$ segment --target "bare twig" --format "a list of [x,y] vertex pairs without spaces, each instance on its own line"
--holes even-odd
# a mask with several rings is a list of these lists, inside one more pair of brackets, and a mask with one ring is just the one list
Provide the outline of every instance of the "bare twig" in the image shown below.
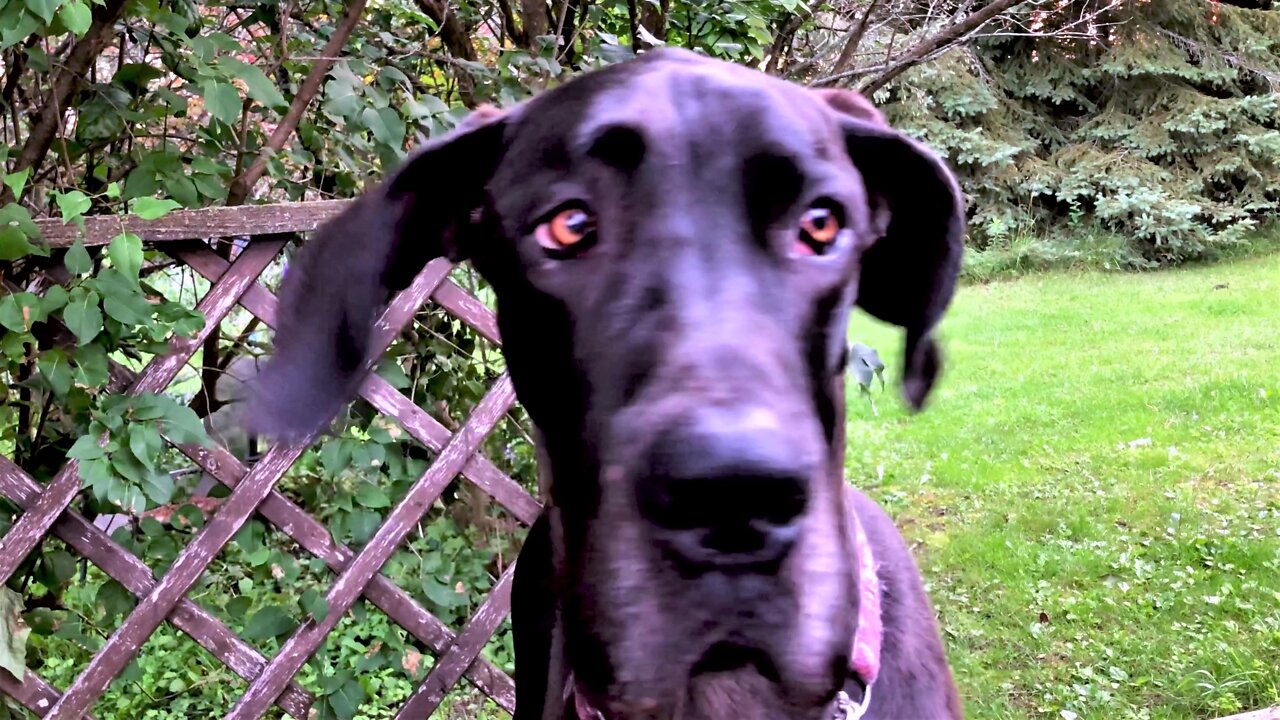
[[[50,91],[43,99],[39,112],[31,121],[27,140],[20,151],[12,171],[27,169],[38,170],[49,150],[62,121],[62,109],[67,107],[83,83],[89,69],[110,40],[116,23],[125,8],[126,0],[107,0],[101,5],[94,5],[92,11],[92,23],[86,34],[73,45],[52,81]],[[0,205],[16,200],[7,185],[0,193]]]
[[[298,126],[307,107],[319,91],[324,78],[333,64],[334,60],[319,60],[313,66],[301,85],[283,119],[272,133],[266,145],[252,164],[232,181],[225,204],[233,206],[243,204],[250,194],[253,187],[266,171],[269,156],[280,151]],[[321,55],[327,58],[336,58],[358,22],[367,0],[354,0],[348,7],[346,15],[322,50]],[[123,2],[123,0],[109,0],[113,2]]]
[[970,14],[963,19],[922,40],[891,62],[887,68],[870,79],[858,89],[865,94],[869,94],[885,86],[903,72],[918,64],[937,50],[949,47],[1002,13],[1025,0],[996,0],[990,4]]

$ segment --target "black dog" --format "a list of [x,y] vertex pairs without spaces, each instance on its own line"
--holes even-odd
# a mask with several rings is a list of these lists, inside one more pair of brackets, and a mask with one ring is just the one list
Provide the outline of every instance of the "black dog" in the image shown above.
[[[248,418],[261,433],[303,439],[321,430],[357,391],[376,309],[436,256],[470,260],[496,291],[504,350],[518,396],[538,428],[549,486],[548,511],[533,529],[520,558],[514,597],[519,718],[856,718],[835,704],[865,705],[868,719],[958,718],[962,713],[933,616],[909,551],[885,514],[843,483],[845,331],[852,305],[906,329],[904,395],[918,410],[940,370],[931,332],[954,294],[964,228],[961,197],[953,176],[932,152],[888,127],[864,99],[847,91],[817,92],[688,52],[664,50],[578,78],[504,113],[489,113],[425,148],[321,232],[292,267],[284,287],[274,359],[261,374]],[[883,626],[861,657],[852,644],[878,620]],[[859,680],[874,679],[868,698]]]

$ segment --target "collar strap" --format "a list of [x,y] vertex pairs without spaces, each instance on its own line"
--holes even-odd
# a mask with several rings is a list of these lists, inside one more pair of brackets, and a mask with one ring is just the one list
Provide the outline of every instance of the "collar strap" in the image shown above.
[[857,513],[850,508],[849,516],[854,556],[858,571],[858,612],[856,629],[852,644],[850,659],[851,670],[856,674],[868,691],[877,678],[880,669],[883,638],[882,591],[877,565],[870,542]]

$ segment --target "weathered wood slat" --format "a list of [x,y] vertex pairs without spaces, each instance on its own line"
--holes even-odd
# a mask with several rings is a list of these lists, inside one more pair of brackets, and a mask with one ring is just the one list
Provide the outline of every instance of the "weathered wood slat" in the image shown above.
[[[154,590],[156,581],[150,569],[140,560],[112,540],[109,535],[77,512],[68,509],[52,527],[53,532],[83,557],[94,563],[138,598]],[[168,620],[220,660],[239,676],[250,681],[258,676],[267,663],[264,657],[239,638],[216,617],[185,597],[174,609]],[[9,459],[0,454],[0,492],[23,509],[35,503],[44,488]],[[280,707],[297,718],[306,718],[313,700],[309,693],[293,682],[281,696]],[[57,701],[52,697],[45,709]]]
[[[74,511],[67,511],[54,527],[54,532],[136,594],[146,594],[154,583],[148,568]],[[260,655],[198,606],[184,599],[168,619],[245,679],[255,679],[265,662]],[[259,513],[336,571],[341,571],[356,554],[334,540],[326,528],[274,488],[259,509]],[[382,574],[365,587],[366,597],[438,656],[453,645],[453,631]],[[235,487],[249,470],[226,447],[174,446],[229,488]],[[467,668],[467,678],[508,713],[516,710],[516,689],[510,677],[482,658]],[[0,455],[0,495],[6,495],[23,507],[23,502],[37,496],[41,489],[32,479],[27,489],[24,473],[15,473],[11,484],[2,462],[8,460]],[[293,682],[280,697],[279,705],[295,717],[305,717],[312,698]],[[147,589],[137,589],[133,579],[119,573],[99,557],[123,554],[125,564],[142,569]],[[196,255],[208,255],[216,263],[205,277],[217,280],[230,263],[201,245]],[[109,359],[109,371],[123,389],[132,383],[136,374]],[[189,606],[197,612],[195,624],[183,620]],[[500,471],[479,455],[470,464],[482,461],[500,476]],[[207,623],[210,634],[197,634]],[[270,302],[274,320],[274,299]],[[245,657],[238,647],[249,653]]]
[[1219,718],[1216,720],[1280,720],[1280,706],[1229,716]]
[[86,217],[84,233],[75,223],[65,224],[58,218],[40,219],[36,221],[46,245],[52,248],[70,247],[79,236],[85,246],[104,245],[123,232],[130,232],[151,243],[185,240],[307,232],[315,230],[350,205],[352,200],[332,200],[221,207],[174,211],[156,220],[143,220],[137,217],[108,215]]
[[[0,670],[0,695],[6,695],[15,699],[34,714],[42,718],[47,716],[50,708],[57,702],[59,695],[56,689],[30,671],[25,674],[20,683],[5,671]],[[92,716],[87,716],[88,720],[92,720]]]
[[[190,589],[221,550],[240,529],[276,482],[300,456],[305,447],[277,445],[271,449],[227,499],[199,533],[179,554],[166,573],[150,594],[146,595],[98,651],[51,711],[56,718],[78,718],[101,696],[112,681],[134,657],[158,626]],[[263,674],[271,669],[269,663]]]
[[[55,710],[74,718],[92,704],[133,657],[163,619],[185,595],[217,554],[265,499],[279,479],[305,450],[305,446],[289,446],[278,444],[248,473],[193,541],[184,548],[153,592],[146,596],[111,636],[55,706]],[[372,352],[366,363],[372,365],[412,316],[416,309],[445,277],[449,268],[447,260],[429,264],[409,288],[397,296],[376,322]],[[239,285],[241,259],[237,259],[210,291],[209,296],[222,285]],[[251,686],[271,680],[272,662]],[[272,258],[283,244],[269,243],[275,247],[257,251],[262,254],[270,250]],[[281,681],[276,696],[294,676],[296,669]],[[249,281],[254,282],[265,266],[253,268]],[[253,254],[258,244],[250,244],[240,258]],[[247,283],[235,293],[233,300],[242,295]],[[145,369],[136,386],[144,383]],[[159,357],[148,369],[165,359]]]
[[[394,418],[416,439],[431,450],[438,451],[449,439],[449,430],[378,376],[372,375],[362,387],[360,394],[381,412]],[[528,526],[541,511],[541,504],[522,487],[482,455],[475,455],[464,468],[462,474],[500,503],[518,519]],[[207,248],[201,247],[175,249],[172,254],[206,277],[218,277],[228,262]],[[241,296],[240,304],[269,327],[275,328],[277,299],[261,285],[254,285]],[[473,298],[469,306],[480,308],[472,314],[473,327],[490,325],[496,333],[491,311]],[[431,298],[436,299],[446,292],[456,300],[460,296],[471,297],[466,291],[447,281],[438,286]]]
[[464,671],[480,654],[510,609],[511,586],[515,568],[514,563],[503,574],[484,602],[458,635],[456,643],[444,656],[439,659],[410,698],[396,715],[396,720],[414,720],[431,717],[450,689],[458,683]]
[[108,639],[52,709],[53,717],[80,717],[140,651],[142,646],[196,582],[221,550],[239,530],[277,481],[306,448],[277,445],[269,451],[232,493],[200,532],[178,555],[169,570]]
[[[457,635],[378,571],[425,512],[459,472],[527,525],[542,509],[532,496],[479,452],[482,442],[516,401],[507,375],[498,380],[456,435],[377,375],[369,375],[360,392],[379,411],[393,418],[421,444],[440,453],[359,554],[335,541],[324,526],[272,487],[304,449],[277,445],[250,470],[223,447],[176,446],[233,491],[158,583],[145,565],[66,505],[80,487],[75,461],[69,461],[49,485],[42,487],[11,463],[0,463],[0,492],[26,501],[24,513],[0,542],[0,569],[6,578],[50,529],[142,598],[139,604],[62,696],[34,675],[9,685],[28,696],[33,713],[81,718],[166,617],[251,683],[228,718],[260,717],[273,702],[295,717],[306,717],[311,699],[292,679],[346,610],[363,594],[435,653],[437,662],[400,717],[429,712],[464,675],[506,710],[514,710],[514,686],[509,677],[479,655],[509,609],[510,567],[481,607]],[[57,220],[38,220],[48,246],[69,247],[78,237],[86,245],[104,245],[122,232],[132,232],[178,257],[215,283],[199,304],[208,321],[198,337],[172,341],[169,351],[138,374],[129,392],[160,392],[236,302],[272,326],[277,300],[255,281],[270,259],[240,276],[246,257],[257,256],[268,242],[277,254],[284,240],[264,234],[312,232],[350,205],[351,200],[177,211],[155,221],[113,217],[87,218],[85,231]],[[326,596],[331,610],[323,623],[308,619],[269,663],[185,595],[214,558],[253,512],[259,513],[340,574]],[[494,312],[447,277],[452,265],[440,258],[427,266],[409,289],[394,300],[376,324],[367,367],[371,367],[428,296],[495,345],[501,342]],[[253,240],[233,265],[214,254],[200,239],[251,236]]]
[[[322,560],[336,573],[343,571],[356,554],[346,546],[336,541],[325,527],[286,497],[273,490],[259,508],[258,513],[297,542],[304,549]],[[420,605],[406,592],[380,573],[364,589],[364,596],[395,622],[423,643],[435,656],[444,653],[454,642],[454,633],[441,621]],[[248,471],[230,452],[219,446],[211,449],[182,444],[179,449],[222,483],[232,488],[236,487]],[[515,699],[513,682],[507,675],[483,658],[479,658],[468,668],[466,676],[478,688],[508,712],[514,712]]]
[[454,283],[448,281],[433,296],[434,300],[456,317],[473,328],[484,338],[500,346],[501,340],[495,315],[488,307],[468,292]]
[[[193,353],[218,326],[222,319],[234,306],[244,290],[254,284],[258,276],[284,245],[284,240],[272,240],[253,244],[244,250],[223,276],[215,283],[196,306],[206,317],[206,323],[195,336],[170,340],[168,353],[152,360],[138,376],[128,393],[158,392],[166,387]],[[68,460],[33,506],[18,519],[0,541],[0,583],[4,583],[41,540],[58,517],[82,487],[77,460]]]
[[362,590],[391,556],[422,516],[481,445],[484,439],[516,400],[509,376],[503,375],[475,408],[471,415],[428,469],[390,513],[363,549],[341,574],[325,596],[329,610],[323,620],[308,618],[280,649],[259,678],[253,682],[228,715],[225,720],[255,720],[263,714],[293,676],[316,650],[359,596]]
[[[347,547],[333,540],[327,529],[290,500],[273,490],[259,509],[259,513],[336,571],[342,571],[354,555]],[[453,643],[454,635],[444,624],[420,606],[405,592],[385,577],[377,575],[364,590],[366,597],[435,653],[442,653]],[[463,474],[482,488],[509,488],[495,491],[494,498],[504,503],[501,494],[513,498],[507,507],[524,522],[531,523],[540,511],[540,505],[521,487],[480,454],[476,454],[464,468]],[[178,446],[180,450],[221,482],[233,488],[248,471],[238,459],[221,447],[209,449],[192,446]],[[508,712],[514,711],[514,686],[508,677],[481,657],[467,671],[467,678]],[[420,424],[430,424],[436,429],[417,438],[432,450],[440,450],[450,437],[446,429],[380,378],[373,376],[369,382],[379,383],[394,395],[396,405],[402,412],[415,416],[415,423],[408,428],[412,435]],[[169,249],[173,255],[207,277],[216,278],[226,269],[227,261],[203,246]],[[261,285],[254,285],[241,298],[241,305],[270,327],[275,325],[276,298]],[[433,284],[439,272],[437,268],[421,273],[413,286],[394,301],[407,308]],[[384,337],[373,339],[378,345],[384,344]]]
[[[447,443],[450,436],[449,431],[429,414],[413,403],[381,377],[374,375],[367,379],[360,393],[380,412],[394,418],[416,439],[432,450],[438,451]],[[531,525],[541,512],[541,504],[512,478],[504,473],[483,455],[477,454],[464,466],[462,474],[480,489],[502,505],[525,525]]]

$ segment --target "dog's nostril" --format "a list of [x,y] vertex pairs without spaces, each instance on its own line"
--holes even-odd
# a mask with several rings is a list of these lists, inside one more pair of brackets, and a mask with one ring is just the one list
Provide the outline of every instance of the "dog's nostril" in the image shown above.
[[720,477],[681,478],[668,475],[650,476],[639,484],[640,510],[649,521],[668,529],[718,528],[744,525],[787,525],[804,513],[807,497],[804,477],[748,476],[732,474]]
[[786,553],[798,534],[797,523],[807,505],[809,474],[793,462],[793,454],[775,434],[682,434],[655,448],[648,473],[639,479],[636,492],[640,510],[676,551],[690,559],[713,563],[736,562],[734,556],[754,556],[758,559],[775,559]]

